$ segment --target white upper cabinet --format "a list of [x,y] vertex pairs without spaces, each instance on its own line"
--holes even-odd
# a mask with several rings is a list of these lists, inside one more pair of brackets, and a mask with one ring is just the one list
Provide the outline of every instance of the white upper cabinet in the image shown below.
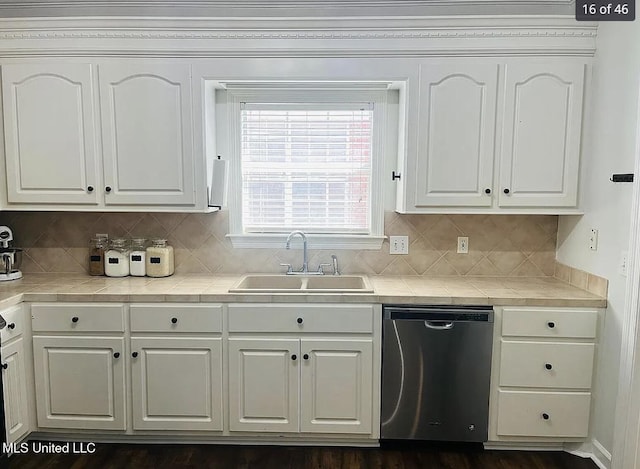
[[176,64],[140,64],[128,62],[99,65],[100,99],[102,116],[105,193],[105,205],[182,205],[187,206],[195,204],[195,182],[191,116],[190,65]]
[[398,212],[429,213],[574,213],[578,212],[577,203],[584,86],[587,63],[581,59],[487,59],[441,61],[427,60],[421,63],[418,83],[407,86],[407,146],[401,141],[399,172],[403,173],[399,184],[397,208]]
[[191,94],[189,66],[178,64],[148,64],[140,65],[128,62],[99,65],[98,70],[100,85],[100,105],[102,112],[102,127],[104,158],[105,204],[110,205],[193,205],[195,201],[195,177],[193,165],[193,148],[191,124]]
[[203,150],[198,150],[199,159],[194,149],[191,76],[191,66],[187,62],[116,59],[91,63],[58,63],[46,62],[2,65],[2,100],[5,138],[6,196],[0,195],[6,209],[129,211],[207,211],[207,180]]
[[2,83],[7,183],[7,199],[9,203],[76,204],[98,204],[98,194],[95,188],[98,183],[92,81],[92,69],[90,64],[11,64],[2,66]]
[[434,63],[420,65],[420,102],[418,155],[416,165],[416,206],[473,206],[490,207],[492,203],[491,192],[493,176],[494,142],[498,65],[494,63],[470,65],[463,63],[451,64]]
[[582,118],[583,86],[586,66],[580,63],[554,62],[546,61],[542,63],[528,63],[516,62],[507,64],[505,72],[505,97],[501,155],[499,202],[500,207],[535,206],[576,207]]

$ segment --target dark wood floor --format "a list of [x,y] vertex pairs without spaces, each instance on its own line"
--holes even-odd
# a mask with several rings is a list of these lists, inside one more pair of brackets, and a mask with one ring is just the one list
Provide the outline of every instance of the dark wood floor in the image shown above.
[[188,445],[97,444],[95,453],[88,455],[20,454],[10,458],[9,468],[14,469],[146,469],[185,469],[212,468],[301,469],[305,468],[324,469],[338,468],[343,469],[414,469],[483,469],[598,469],[592,461],[559,452],[484,451],[481,446],[442,445],[430,444],[393,445],[375,449],[311,447]]

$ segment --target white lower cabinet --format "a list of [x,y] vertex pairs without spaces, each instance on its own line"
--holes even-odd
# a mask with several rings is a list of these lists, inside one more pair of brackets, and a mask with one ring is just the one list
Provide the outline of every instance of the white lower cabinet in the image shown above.
[[371,433],[372,422],[373,344],[371,339],[356,340],[352,339],[311,339],[301,339],[301,382],[300,386],[301,404],[300,409],[301,417],[300,428],[302,432],[347,433]]
[[[228,350],[230,430],[236,432],[255,432],[378,435],[379,379],[379,361],[374,342],[379,336],[379,317],[374,307],[361,305],[348,306],[338,305],[230,305]],[[258,325],[253,320],[259,313],[263,318],[272,313],[275,320]],[[352,332],[341,334],[335,331],[341,326]]]
[[122,430],[126,429],[125,408],[125,390],[124,341],[123,337],[98,337],[34,336],[33,341],[38,427],[48,428]]
[[47,429],[119,430],[126,430],[126,414],[125,407],[126,385],[125,372],[124,305],[109,303],[36,303],[31,305],[37,421],[39,427]]
[[2,345],[0,350],[1,358],[2,388],[4,407],[4,413],[7,443],[15,443],[30,433],[32,407],[30,387],[28,376],[32,374],[31,356],[27,349],[27,345],[30,341],[30,333],[24,334],[25,328],[25,313],[21,304],[2,311],[0,313],[6,322],[6,327],[0,331],[0,341]]
[[230,338],[228,347],[229,353],[229,379],[230,431],[241,431],[297,432],[299,428],[298,404],[299,400],[299,339],[263,338]]
[[594,309],[560,308],[506,307],[496,309],[495,320],[489,441],[504,442],[512,441],[549,442],[577,441],[588,437],[591,405],[591,395],[599,311]]
[[8,443],[13,443],[19,440],[29,432],[29,414],[28,397],[26,379],[26,366],[23,339],[20,338],[3,347],[1,351],[2,357],[2,377],[6,435]]
[[137,430],[222,430],[222,369],[222,338],[161,337],[145,338],[131,337],[132,363],[133,428]]

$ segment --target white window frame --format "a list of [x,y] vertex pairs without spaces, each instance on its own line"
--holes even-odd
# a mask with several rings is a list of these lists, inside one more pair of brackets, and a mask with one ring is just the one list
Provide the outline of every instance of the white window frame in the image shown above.
[[339,89],[310,89],[302,85],[300,89],[287,90],[277,89],[231,87],[226,90],[226,136],[228,137],[229,165],[228,205],[229,213],[229,238],[235,248],[280,248],[284,247],[288,233],[244,233],[242,223],[241,123],[242,103],[248,102],[255,103],[287,103],[321,102],[326,103],[373,102],[373,138],[371,150],[371,189],[370,210],[371,230],[370,234],[323,234],[309,233],[307,237],[310,249],[362,249],[379,250],[384,240],[384,190],[382,176],[384,165],[387,122],[387,90],[381,91],[379,82],[372,90],[363,90],[364,84],[359,83],[351,87],[347,84]]

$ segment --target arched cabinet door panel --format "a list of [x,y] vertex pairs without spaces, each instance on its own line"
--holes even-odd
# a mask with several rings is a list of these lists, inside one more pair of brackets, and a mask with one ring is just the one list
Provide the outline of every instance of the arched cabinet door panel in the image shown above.
[[7,198],[8,203],[69,204],[98,205],[98,192],[92,189],[98,184],[94,108],[93,102],[92,67],[88,64],[10,64],[2,66],[2,88],[7,180]]
[[416,162],[415,187],[416,206],[447,206],[490,207],[492,203],[491,191],[493,178],[493,169],[498,69],[498,63],[472,64],[460,63],[437,63],[423,64],[420,69],[420,102],[418,154]]
[[505,81],[504,123],[502,136],[499,197],[498,202],[500,207],[576,207],[577,198],[585,68],[584,63],[557,62],[538,63],[510,63],[506,65]]
[[195,206],[195,182],[193,144],[192,139],[190,70],[189,65],[175,63],[151,64],[130,61],[98,65],[102,125],[104,182],[105,186],[104,205],[164,205]]

